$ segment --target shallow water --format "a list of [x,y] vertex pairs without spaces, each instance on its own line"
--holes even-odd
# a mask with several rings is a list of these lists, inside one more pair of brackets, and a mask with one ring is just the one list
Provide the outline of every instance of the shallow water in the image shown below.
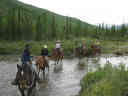
[[[50,61],[50,72],[46,71],[46,77],[41,85],[39,85],[40,87],[38,91],[39,96],[74,96],[79,94],[80,88],[80,81],[84,75],[85,75],[88,70],[88,68],[84,67],[82,67],[78,64],[79,60],[76,58],[72,59],[67,59],[63,60],[63,64],[59,64],[55,66],[53,61]],[[11,59],[8,61],[4,59],[5,60],[0,61],[0,96],[17,96],[17,93],[18,91],[16,86],[12,86],[11,83],[11,81],[15,78],[16,70],[17,72],[16,65],[18,63],[19,63],[17,59]],[[118,64],[122,63],[126,64],[127,67],[128,63],[128,56],[124,56],[116,57],[117,56],[104,55],[104,56],[89,58],[85,58],[80,61],[82,62],[83,62],[89,66],[91,67],[95,67],[96,64],[100,64],[104,65],[105,63],[109,61],[110,62],[114,65],[118,65]],[[10,58],[13,58],[11,55]]]

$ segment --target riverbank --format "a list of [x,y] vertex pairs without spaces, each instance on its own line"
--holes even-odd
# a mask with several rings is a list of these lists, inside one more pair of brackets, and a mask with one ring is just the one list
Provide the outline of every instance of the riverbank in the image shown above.
[[[109,54],[118,52],[121,53],[128,53],[128,42],[126,41],[111,41],[99,40],[100,42],[101,48],[101,52],[104,54],[109,53]],[[12,54],[16,55],[20,55],[26,43],[26,41],[18,41],[12,42],[4,41],[0,41],[0,54],[3,55],[8,54],[6,55]],[[73,50],[78,44],[82,42],[82,40],[85,40],[86,42],[87,48],[90,49],[90,46],[92,41],[95,42],[96,40],[97,39],[85,38],[87,39],[71,40],[61,40],[61,42],[65,57],[66,56],[71,56],[73,54]],[[56,47],[55,46],[56,41],[54,40],[52,41],[39,41],[41,42],[30,41],[29,43],[31,47],[31,51],[33,55],[40,55],[40,51],[43,46],[43,45],[47,44],[48,46],[48,48],[51,54],[52,49]]]
[[122,63],[120,66],[116,67],[111,65],[113,64],[107,63],[104,67],[100,67],[94,72],[89,72],[85,75],[81,81],[81,87],[82,87],[80,92],[80,96],[127,96],[128,94],[128,81],[127,83],[128,77],[128,71],[124,65]]

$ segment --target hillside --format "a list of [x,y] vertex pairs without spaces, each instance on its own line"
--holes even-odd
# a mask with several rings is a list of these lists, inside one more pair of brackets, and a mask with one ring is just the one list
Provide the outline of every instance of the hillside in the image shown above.
[[[1,0],[0,3],[0,15],[2,15],[2,16],[7,14],[8,10],[10,10],[12,8],[19,7],[23,7],[27,9],[32,12],[33,16],[36,17],[40,15],[45,12],[48,12],[50,14],[55,14],[56,15],[58,20],[61,21],[62,19],[62,22],[65,18],[65,16],[62,16],[49,11],[45,9],[35,7],[31,5],[25,4],[19,1],[15,0]],[[81,22],[83,23],[87,25],[87,26],[91,26],[91,25],[85,22]],[[78,20],[79,19],[73,18],[72,19],[74,22]]]
[[[77,37],[79,35],[84,36],[82,35],[86,35],[85,31],[92,30],[94,27],[94,25],[89,24],[78,19],[64,16],[54,13],[45,9],[35,7],[31,5],[25,4],[19,1],[15,0],[1,0],[0,5],[0,17],[6,17],[5,20],[2,18],[0,18],[1,21],[0,22],[1,26],[0,27],[4,27],[0,29],[2,29],[2,32],[0,33],[2,37],[4,40],[11,37],[12,38],[19,38],[17,32],[21,32],[20,34],[24,33],[22,31],[25,30],[24,32],[26,35],[26,32],[31,31],[33,36],[31,36],[32,40],[36,40],[34,39],[40,37],[38,36],[37,37],[34,35],[37,35],[36,32],[38,31],[37,28],[38,24],[40,24],[40,28],[41,33],[37,34],[39,35],[43,33],[44,31],[48,35],[43,37],[47,37],[51,38],[54,34],[54,39],[56,38],[60,38],[66,34],[67,36],[63,37],[63,39],[66,37],[68,38],[73,37],[75,37],[71,35],[73,34]],[[27,29],[24,27],[26,23],[24,22],[21,29],[21,23],[17,23],[20,22],[22,22],[22,19],[24,19],[24,21],[29,21],[29,24],[26,24],[30,26],[29,29]],[[6,36],[4,39],[4,35],[2,36],[5,32],[9,31],[5,34],[10,34],[10,36]],[[41,27],[44,26],[45,28],[42,29]],[[12,25],[15,25],[16,23],[17,27]],[[24,34],[22,37],[24,38]],[[18,40],[22,40],[23,39],[19,39]],[[44,38],[42,37],[41,37],[39,38]],[[17,40],[17,39],[15,39],[13,40]],[[44,15],[45,13],[45,17]],[[31,26],[30,24],[31,22]],[[14,31],[15,29],[15,33]],[[29,32],[28,34],[30,34]],[[6,21],[8,22],[5,22]],[[8,27],[10,28],[7,28]],[[6,30],[7,29],[9,30]],[[54,32],[55,31],[57,32]],[[16,35],[13,35],[14,34]],[[14,36],[16,37],[13,37]]]

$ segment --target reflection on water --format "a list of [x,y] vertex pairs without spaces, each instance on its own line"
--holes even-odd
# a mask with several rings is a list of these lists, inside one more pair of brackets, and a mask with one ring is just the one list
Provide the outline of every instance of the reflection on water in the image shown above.
[[[67,59],[63,60],[63,64],[60,64],[55,66],[53,61],[50,61],[50,70],[49,74],[47,70],[46,75],[46,77],[42,84],[40,86],[39,92],[39,96],[74,96],[78,94],[80,90],[80,79],[84,76],[86,72],[90,70],[89,67],[91,68],[98,64],[104,65],[108,61],[114,65],[118,65],[118,64],[122,63],[126,64],[127,67],[128,63],[127,65],[128,60],[128,56],[122,56],[118,57],[112,56],[100,56],[102,57],[84,58],[79,62],[80,61],[76,58],[72,59]],[[13,61],[12,61],[2,61],[4,60],[0,61],[0,96],[17,96],[17,87],[11,85],[10,83],[14,78],[17,70],[16,69],[16,64],[20,62],[17,62],[17,60]],[[84,66],[81,64],[78,65],[78,63],[83,63],[86,65]]]

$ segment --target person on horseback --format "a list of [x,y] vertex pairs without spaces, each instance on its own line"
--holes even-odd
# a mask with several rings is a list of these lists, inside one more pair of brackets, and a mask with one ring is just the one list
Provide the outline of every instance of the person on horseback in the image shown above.
[[47,46],[48,45],[44,45],[44,46],[41,51],[41,56],[44,56],[46,61],[47,61],[48,64],[48,54],[49,52]]
[[61,47],[60,40],[57,40],[56,43],[56,49],[59,55],[61,54]]
[[91,47],[93,55],[97,55],[95,54],[100,53],[101,49],[100,51],[100,43],[97,39],[96,42],[92,41]]
[[96,51],[99,53],[101,53],[101,47],[99,39],[98,41],[97,39],[95,44],[96,48]]
[[97,39],[95,45],[99,48],[100,47],[100,43]]
[[[37,74],[37,73],[33,67],[32,66],[31,62],[28,60],[26,60],[22,66],[21,66],[25,72],[27,72],[31,71],[35,73],[35,76],[38,83],[41,83],[41,80]],[[17,85],[18,84],[18,80],[17,76],[18,78],[18,73],[16,73],[16,77],[15,78],[12,82],[12,85]]]
[[84,39],[81,44],[81,53],[82,55],[86,55],[87,51],[86,42]]
[[81,47],[83,50],[86,49],[86,42],[87,41],[83,40],[81,46]]
[[26,62],[26,61],[30,61],[31,64],[31,56],[29,55],[31,55],[30,51],[30,47],[29,44],[26,44],[21,56],[21,59],[22,65],[27,63]]

